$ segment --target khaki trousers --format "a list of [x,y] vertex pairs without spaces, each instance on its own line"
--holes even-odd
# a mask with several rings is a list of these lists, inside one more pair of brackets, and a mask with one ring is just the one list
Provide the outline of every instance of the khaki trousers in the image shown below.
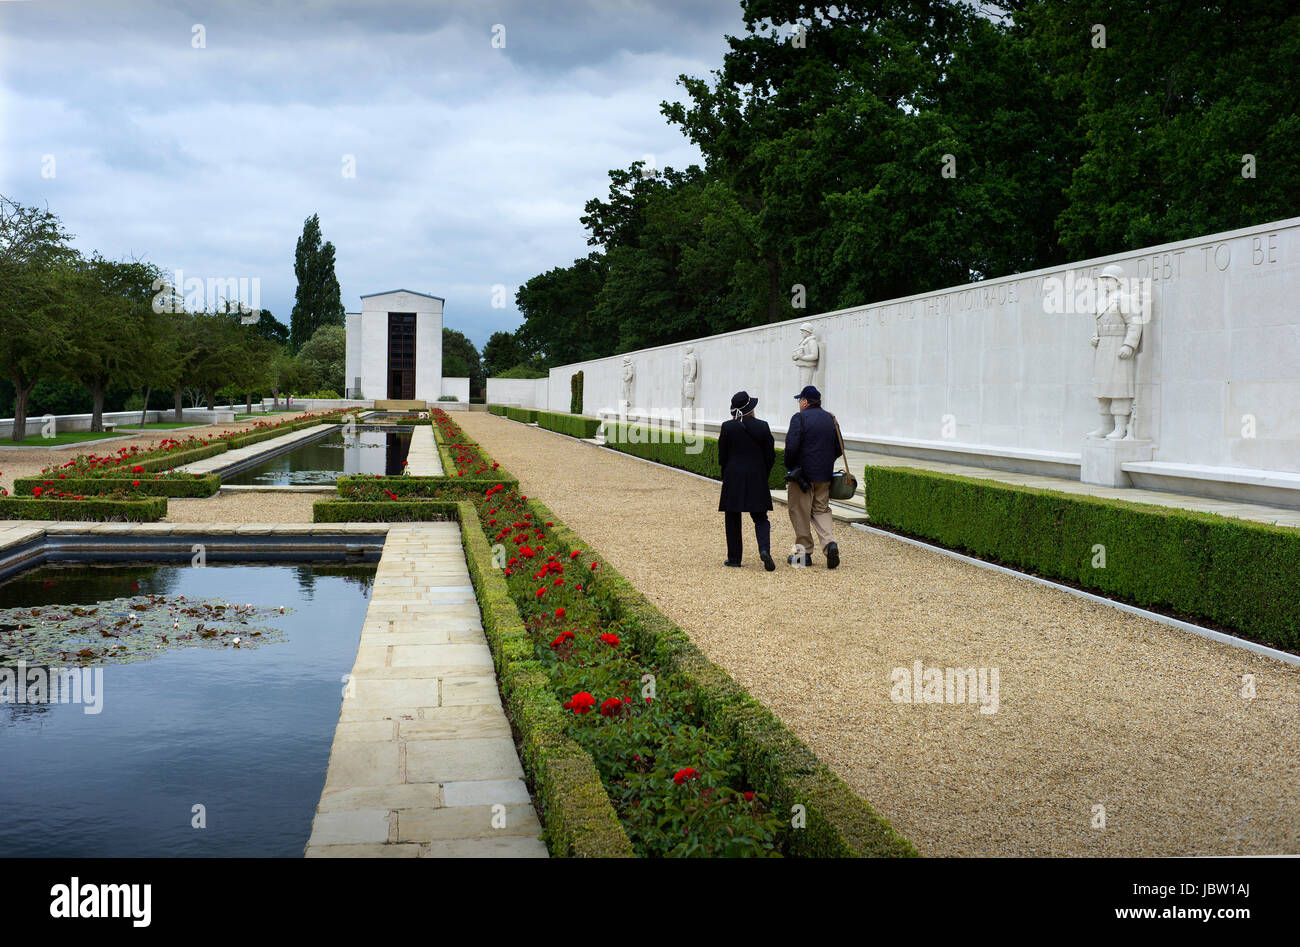
[[813,482],[811,492],[805,492],[791,480],[788,484],[787,497],[788,512],[795,535],[795,543],[803,546],[805,551],[810,553],[816,550],[812,537],[812,529],[815,529],[823,551],[833,540],[832,528],[833,521],[829,508],[829,482]]

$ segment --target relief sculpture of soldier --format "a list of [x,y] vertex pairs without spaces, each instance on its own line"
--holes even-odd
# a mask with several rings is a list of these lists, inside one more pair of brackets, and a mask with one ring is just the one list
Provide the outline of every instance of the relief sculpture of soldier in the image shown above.
[[1140,349],[1145,317],[1137,291],[1126,293],[1123,289],[1123,271],[1119,266],[1112,264],[1104,268],[1100,277],[1095,333],[1090,342],[1094,349],[1093,394],[1098,400],[1103,425],[1087,436],[1118,440],[1131,436],[1132,411],[1136,392],[1136,354]]
[[798,368],[800,386],[805,387],[812,385],[815,373],[818,367],[820,358],[820,348],[812,323],[805,322],[799,327],[801,338],[792,355],[792,359]]
[[683,424],[687,426],[693,424],[695,410],[696,382],[698,371],[698,360],[693,346],[686,346],[683,362]]

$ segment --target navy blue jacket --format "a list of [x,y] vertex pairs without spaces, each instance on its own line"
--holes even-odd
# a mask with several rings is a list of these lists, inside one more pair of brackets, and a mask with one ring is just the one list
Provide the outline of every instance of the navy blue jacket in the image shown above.
[[785,439],[784,456],[787,471],[802,467],[805,478],[814,483],[829,482],[832,478],[834,464],[840,452],[834,421],[829,413],[819,407],[811,407],[796,413],[791,419]]

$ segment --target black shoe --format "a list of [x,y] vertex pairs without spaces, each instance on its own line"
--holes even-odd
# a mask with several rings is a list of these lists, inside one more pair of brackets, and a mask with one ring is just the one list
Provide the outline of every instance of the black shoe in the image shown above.
[[724,560],[724,566],[731,567],[741,567],[742,563],[738,561]]
[[764,551],[760,553],[760,558],[764,565],[765,570],[769,572],[775,571],[776,566],[769,552]]
[[825,550],[827,562],[827,569],[836,569],[840,561],[838,546],[835,542],[830,542]]
[[791,555],[787,557],[787,563],[792,566],[813,567],[813,556],[809,553],[805,553],[801,556],[797,555]]

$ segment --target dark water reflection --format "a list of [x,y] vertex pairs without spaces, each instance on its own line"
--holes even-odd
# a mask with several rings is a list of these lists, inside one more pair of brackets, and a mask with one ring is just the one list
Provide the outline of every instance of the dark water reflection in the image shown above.
[[[374,566],[244,565],[41,568],[0,585],[0,605],[90,604],[118,596],[165,594],[287,608],[275,621],[287,637],[251,650],[191,648],[163,652],[148,660],[102,667],[102,703],[99,714],[86,714],[82,705],[0,703],[0,856],[301,856],[322,786],[346,676],[353,664],[374,573]],[[206,808],[206,828],[192,828],[195,804]]]
[[410,432],[395,432],[360,428],[350,433],[340,430],[271,458],[258,465],[223,478],[223,482],[236,485],[252,485],[299,486],[333,484],[340,475],[400,475],[409,450],[411,436]]

